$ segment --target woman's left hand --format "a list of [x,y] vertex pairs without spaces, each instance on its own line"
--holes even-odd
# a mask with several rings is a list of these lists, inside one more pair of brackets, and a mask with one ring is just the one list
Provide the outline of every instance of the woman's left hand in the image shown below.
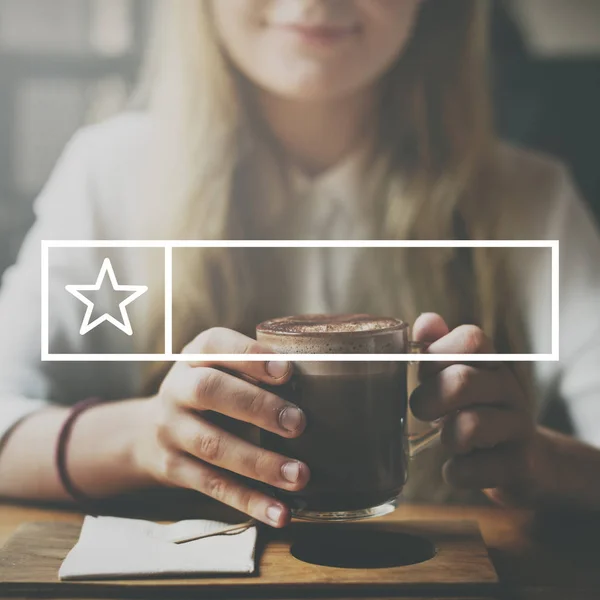
[[[411,395],[411,407],[416,418],[431,422],[439,421],[442,431],[442,442],[451,455],[443,470],[445,481],[456,487],[483,490],[496,501],[505,504],[528,504],[535,493],[535,461],[538,454],[536,428],[530,403],[518,381],[506,364],[478,362],[443,363],[421,362],[420,367],[420,385]],[[480,329],[474,326],[462,326],[451,331],[439,315],[424,314],[416,322],[413,329],[414,340],[430,343],[428,354],[491,354],[495,352],[491,342]]]

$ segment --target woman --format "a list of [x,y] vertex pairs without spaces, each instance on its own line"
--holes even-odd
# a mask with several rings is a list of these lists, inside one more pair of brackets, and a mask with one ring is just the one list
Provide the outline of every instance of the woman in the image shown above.
[[[427,364],[411,403],[417,418],[442,424],[444,448],[444,467],[445,485],[439,476],[442,463],[414,470],[412,497],[449,501],[452,489],[483,490],[496,502],[600,509],[600,451],[585,443],[600,444],[600,377],[598,373],[600,317],[594,303],[600,295],[600,274],[593,259],[600,249],[599,239],[563,168],[549,161],[497,143],[490,128],[485,79],[485,5],[479,0],[444,2],[409,0],[171,0],[166,3],[147,88],[148,109],[78,133],[38,203],[38,221],[3,288],[0,308],[2,343],[0,495],[13,498],[66,501],[65,470],[71,494],[96,499],[160,485],[198,490],[277,528],[289,523],[289,508],[246,482],[250,479],[291,491],[307,485],[311,466],[264,451],[214,417],[214,412],[286,437],[301,436],[307,422],[303,412],[247,380],[279,385],[291,377],[288,363],[176,364],[167,374],[133,364],[39,364],[39,239],[236,239],[340,238],[345,239],[562,239],[562,362],[538,364],[531,372],[499,364]],[[263,350],[250,338],[255,324],[275,315],[319,311],[331,313],[362,311],[398,315],[414,322],[414,337],[431,342],[430,353],[549,352],[549,262],[544,254],[483,251],[353,252],[183,252],[175,257],[175,348],[195,353],[249,353]],[[50,340],[52,352],[128,352],[134,342],[108,328],[80,337],[81,309],[65,292],[65,284],[93,283],[104,256],[91,251],[51,255]],[[161,350],[162,323],[159,255],[114,253],[115,270],[133,283],[149,282],[148,305],[135,316],[136,343],[146,352]],[[582,442],[537,426],[541,399],[558,394],[565,398]],[[52,456],[66,421],[73,426],[61,478]],[[91,406],[75,420],[66,406],[91,395],[121,402]],[[109,312],[107,297],[96,301]]]

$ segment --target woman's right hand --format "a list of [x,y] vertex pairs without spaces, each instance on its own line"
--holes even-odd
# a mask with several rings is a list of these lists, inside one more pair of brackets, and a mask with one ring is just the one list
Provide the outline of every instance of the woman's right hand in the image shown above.
[[[283,527],[290,522],[290,510],[285,504],[247,485],[239,475],[288,491],[298,491],[308,483],[310,472],[305,464],[258,447],[217,426],[207,418],[211,412],[225,415],[287,438],[294,438],[301,435],[306,425],[305,415],[298,407],[259,387],[256,383],[278,386],[288,382],[292,373],[291,362],[215,362],[177,363],[166,377],[157,396],[142,403],[144,414],[134,442],[134,462],[143,473],[163,485],[196,490],[247,514],[256,519],[274,527]],[[225,329],[211,329],[201,334],[183,352],[187,354],[266,354],[270,352],[255,341],[234,331]]]

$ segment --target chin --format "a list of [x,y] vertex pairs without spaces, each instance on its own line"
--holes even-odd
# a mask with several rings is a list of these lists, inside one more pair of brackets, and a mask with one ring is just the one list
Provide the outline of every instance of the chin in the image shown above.
[[287,89],[274,92],[278,97],[293,101],[308,103],[322,103],[337,100],[345,95],[342,91],[332,90],[306,90]]
[[292,80],[285,82],[280,80],[276,86],[266,86],[267,91],[284,98],[301,102],[324,102],[338,99],[349,96],[357,91],[357,86],[352,85],[351,82],[342,81],[334,75],[327,77],[321,77],[299,80]]

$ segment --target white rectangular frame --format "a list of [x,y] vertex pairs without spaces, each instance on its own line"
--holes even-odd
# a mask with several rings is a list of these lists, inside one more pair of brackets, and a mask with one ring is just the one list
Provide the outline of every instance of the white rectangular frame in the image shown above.
[[[293,361],[358,361],[449,362],[453,361],[470,362],[493,361],[518,362],[559,361],[559,241],[534,240],[530,241],[366,241],[214,241],[164,241],[160,240],[146,241],[43,241],[42,242],[42,268],[41,279],[42,301],[41,326],[42,362],[147,362],[160,361],[169,362],[290,360],[290,355],[205,354],[201,355],[183,354],[174,354],[172,348],[172,266],[173,248],[236,248],[241,249],[264,248],[476,248],[551,248],[552,280],[552,346],[550,354],[438,354],[434,355],[420,354],[293,354]],[[49,251],[55,249],[123,248],[154,248],[163,249],[165,253],[165,354],[50,354],[49,346]]]

